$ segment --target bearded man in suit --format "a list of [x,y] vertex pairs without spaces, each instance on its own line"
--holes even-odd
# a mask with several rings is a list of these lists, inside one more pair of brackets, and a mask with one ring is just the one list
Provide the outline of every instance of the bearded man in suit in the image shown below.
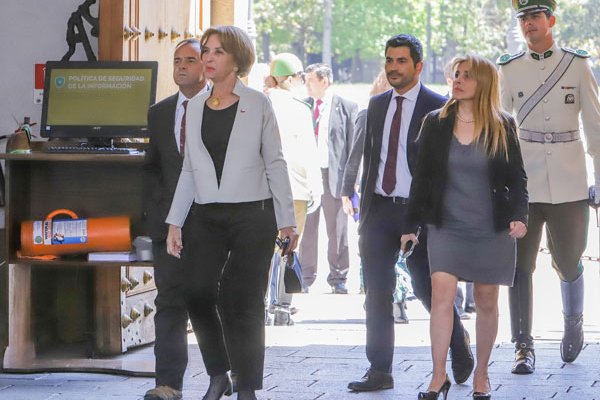
[[[400,250],[400,238],[406,224],[405,217],[413,170],[416,166],[419,143],[417,139],[423,119],[426,114],[443,106],[446,98],[430,90],[421,83],[419,78],[423,67],[423,52],[421,43],[413,35],[401,34],[388,39],[385,50],[385,71],[392,89],[370,99],[367,114],[367,128],[364,141],[359,230],[359,248],[362,261],[366,296],[366,324],[367,328],[366,351],[370,366],[363,378],[349,383],[348,388],[354,391],[370,391],[394,388],[392,369],[394,345],[393,295],[396,281],[395,266]],[[431,307],[431,283],[427,253],[426,234],[422,232],[414,252],[407,260],[415,294],[429,311]],[[454,378],[457,383],[465,383],[473,369],[474,361],[469,345],[469,337],[462,325],[455,307],[454,314],[454,326],[450,346]],[[343,177],[346,182],[354,181],[356,177]],[[352,196],[350,190],[343,196]]]

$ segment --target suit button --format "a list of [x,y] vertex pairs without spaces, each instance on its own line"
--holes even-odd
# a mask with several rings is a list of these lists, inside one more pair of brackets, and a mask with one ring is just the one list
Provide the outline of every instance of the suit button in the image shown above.
[[547,151],[547,155],[551,155],[553,153],[551,151]]
[[548,99],[544,99],[543,102],[546,103],[548,102]]
[[546,116],[545,119],[546,121],[550,120],[550,116]]

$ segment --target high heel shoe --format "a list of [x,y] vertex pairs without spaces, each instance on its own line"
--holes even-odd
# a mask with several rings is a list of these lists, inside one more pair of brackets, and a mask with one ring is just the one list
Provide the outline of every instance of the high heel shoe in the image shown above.
[[233,393],[233,388],[231,379],[228,373],[218,375],[210,377],[210,383],[207,391],[201,400],[220,400],[224,395],[229,396]]
[[418,396],[418,400],[437,400],[442,393],[443,395],[443,400],[446,400],[448,392],[451,386],[451,383],[447,375],[445,381],[441,387],[437,392],[433,391],[423,392],[419,392]]
[[473,395],[473,400],[490,400],[491,398],[491,385],[488,378],[488,385],[490,389],[489,391],[485,392],[474,392]]

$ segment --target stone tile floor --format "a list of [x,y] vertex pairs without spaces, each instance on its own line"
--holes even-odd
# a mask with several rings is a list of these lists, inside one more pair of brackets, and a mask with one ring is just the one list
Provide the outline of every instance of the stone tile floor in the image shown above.
[[[395,388],[381,392],[358,394],[347,392],[347,382],[361,377],[368,365],[364,354],[364,325],[363,296],[358,294],[358,260],[354,257],[349,278],[350,295],[329,295],[323,272],[309,294],[297,295],[293,303],[301,310],[295,317],[296,325],[289,327],[268,327],[264,389],[258,393],[260,400],[275,400],[416,399],[418,391],[427,389],[431,367],[428,314],[417,301],[409,302],[408,312],[410,324],[396,326],[396,345],[394,367]],[[585,323],[586,345],[576,362],[567,365],[560,360],[559,347],[562,330],[561,302],[558,279],[550,267],[549,255],[541,253],[538,259],[538,270],[535,275],[534,333],[536,337],[537,371],[531,376],[518,376],[510,374],[513,352],[510,336],[510,328],[506,288],[501,289],[499,332],[490,367],[493,399],[521,400],[556,399],[600,400],[600,277],[597,261],[584,261],[586,285]],[[105,399],[118,400],[141,399],[146,390],[154,386],[153,379],[102,374],[62,373],[0,374],[0,400],[94,400]],[[201,399],[208,383],[194,336],[190,335],[190,362],[185,378],[184,399]],[[470,381],[463,385],[453,385],[449,394],[450,399],[471,398],[472,388]],[[598,255],[596,227],[590,229],[589,255]],[[153,358],[151,345],[133,352],[132,356]],[[464,322],[475,345],[475,317]]]

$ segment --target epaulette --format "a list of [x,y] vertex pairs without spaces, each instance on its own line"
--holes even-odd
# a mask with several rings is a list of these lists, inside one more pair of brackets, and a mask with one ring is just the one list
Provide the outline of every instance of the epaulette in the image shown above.
[[312,109],[311,105],[307,102],[303,100],[296,97],[293,97],[293,99],[304,105],[310,110]]
[[588,58],[591,56],[590,55],[586,50],[580,49],[575,49],[564,47],[561,48],[561,49],[566,52],[573,54],[581,58]]
[[507,53],[499,57],[496,61],[497,65],[505,65],[518,58],[524,55],[526,51],[521,51],[521,52],[513,54],[511,54]]

